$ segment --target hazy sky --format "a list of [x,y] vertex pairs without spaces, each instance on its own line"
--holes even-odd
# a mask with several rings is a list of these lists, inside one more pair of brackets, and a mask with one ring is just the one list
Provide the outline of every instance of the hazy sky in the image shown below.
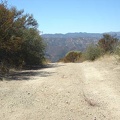
[[107,32],[116,31],[114,32],[120,31],[120,0],[8,0],[8,4],[12,6],[15,6],[19,9],[17,10],[24,9],[25,11],[25,13],[31,13],[37,21],[39,25],[39,30],[42,31],[44,32],[42,33],[59,33],[78,32],[85,32],[96,33],[101,32],[99,33]]

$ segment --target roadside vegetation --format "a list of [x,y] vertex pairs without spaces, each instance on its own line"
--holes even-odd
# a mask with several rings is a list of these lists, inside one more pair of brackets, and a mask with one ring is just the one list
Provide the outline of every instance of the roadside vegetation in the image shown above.
[[31,14],[26,14],[25,15],[24,10],[17,10],[17,8],[15,7],[10,7],[8,6],[6,1],[0,3],[0,72],[3,74],[8,73],[10,68],[14,68],[17,69],[22,68],[25,66],[39,65],[42,66],[45,59],[44,55],[45,45],[43,41],[37,28],[38,27],[38,23],[37,22]]
[[103,34],[103,38],[102,38],[99,40],[97,45],[89,45],[84,53],[85,60],[89,60],[93,61],[98,58],[106,54],[114,54],[118,45],[118,40],[119,42],[118,38],[115,37],[111,35],[107,34]]
[[99,46],[92,44],[88,46],[83,54],[84,60],[88,60],[93,61],[103,55],[103,51]]
[[80,58],[82,55],[83,54],[79,51],[71,51],[67,53],[64,58],[60,59],[59,62],[69,63],[70,62],[74,62],[72,63],[78,62]]
[[106,54],[115,54],[119,56],[120,58],[120,44],[119,39],[114,36],[113,36],[109,34],[103,34],[103,38],[100,39],[97,44],[90,44],[82,54],[81,51],[79,55],[74,53],[77,53],[75,52],[71,52],[67,53],[65,57],[60,60],[62,62],[74,62],[78,61],[76,62],[80,61],[78,62],[87,61],[85,60],[93,61],[102,56]]
[[117,44],[116,48],[114,50],[114,54],[116,54],[119,58],[120,61],[120,40]]

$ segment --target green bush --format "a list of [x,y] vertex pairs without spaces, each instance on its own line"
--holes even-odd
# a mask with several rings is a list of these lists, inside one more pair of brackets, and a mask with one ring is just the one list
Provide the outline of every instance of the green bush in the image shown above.
[[93,61],[99,57],[103,54],[102,49],[95,45],[89,45],[86,50],[84,54],[85,60],[89,60]]
[[80,51],[71,51],[67,53],[64,58],[63,57],[60,61],[67,63],[70,62],[77,62],[80,58],[82,54]]
[[103,34],[103,38],[98,41],[98,43],[99,47],[103,49],[105,53],[113,53],[115,47],[116,47],[118,40],[119,39],[111,35],[107,34]]
[[[39,32],[38,28],[38,24],[37,22],[32,15],[28,14],[24,14],[24,10],[17,10],[17,8],[13,7],[8,7],[7,3],[5,2],[1,2],[0,5],[0,69],[2,72],[2,70],[5,71],[1,68],[7,67],[8,69],[11,67],[13,67],[18,68],[23,66],[24,65],[42,65],[44,60],[45,60],[44,54],[45,52],[45,46],[43,40],[40,35]],[[1,66],[5,66],[3,67],[1,67]]]
[[119,43],[116,48],[114,53],[120,57],[120,43]]

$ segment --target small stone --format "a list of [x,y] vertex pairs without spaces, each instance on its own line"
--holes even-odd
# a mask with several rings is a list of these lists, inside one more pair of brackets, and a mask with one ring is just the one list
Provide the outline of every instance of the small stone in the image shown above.
[[67,104],[70,102],[66,101],[66,105]]
[[96,117],[93,119],[96,120]]

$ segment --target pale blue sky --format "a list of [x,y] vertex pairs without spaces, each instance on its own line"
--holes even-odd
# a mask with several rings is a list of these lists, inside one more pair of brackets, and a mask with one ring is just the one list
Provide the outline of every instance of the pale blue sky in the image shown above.
[[42,33],[59,33],[78,32],[83,32],[96,33],[100,32],[101,33],[105,32],[109,32],[113,31],[116,32],[120,31],[120,0],[8,0],[8,4],[14,6],[15,6],[19,9],[17,10],[24,9],[25,11],[25,13],[31,13],[37,21],[39,25],[39,30],[42,31],[44,32]]

